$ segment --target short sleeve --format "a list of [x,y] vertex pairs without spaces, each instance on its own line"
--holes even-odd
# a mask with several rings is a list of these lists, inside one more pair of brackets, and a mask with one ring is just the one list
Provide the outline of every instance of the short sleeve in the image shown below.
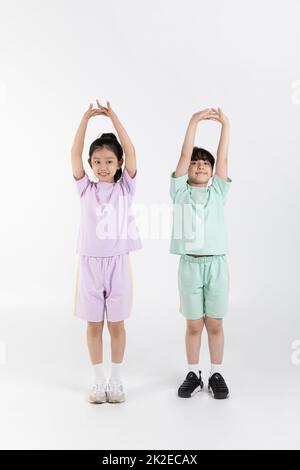
[[136,187],[136,178],[137,170],[136,172],[134,176],[135,177],[131,177],[128,172],[126,168],[126,166],[122,172],[122,175],[120,181],[121,186],[125,189],[126,192],[133,195],[135,191]]
[[180,190],[183,190],[187,188],[187,184],[188,176],[187,174],[177,177],[175,175],[175,171],[171,173],[170,182],[170,195],[173,201],[174,201],[175,197]]
[[226,201],[227,195],[229,190],[231,186],[232,181],[229,177],[225,180],[226,179],[221,178],[216,174],[215,174],[212,179],[212,187],[216,192],[222,196],[224,202]]
[[90,181],[86,172],[85,172],[83,177],[79,179],[76,179],[74,175],[73,176],[76,188],[80,197],[82,197],[87,188],[90,183]]

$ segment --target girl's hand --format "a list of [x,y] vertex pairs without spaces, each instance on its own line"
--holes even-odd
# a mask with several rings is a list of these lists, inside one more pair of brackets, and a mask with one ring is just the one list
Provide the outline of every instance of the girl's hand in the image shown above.
[[97,115],[104,114],[102,111],[97,108],[93,108],[93,104],[90,104],[88,110],[84,113],[83,118],[84,120],[88,120],[92,117]]
[[218,106],[217,110],[216,108],[211,108],[212,111],[211,116],[209,119],[214,120],[219,122],[223,125],[229,124],[229,120],[228,118]]
[[200,122],[202,120],[211,119],[212,113],[211,108],[207,108],[203,110],[195,113],[192,116],[192,120],[196,122]]
[[101,114],[103,114],[107,116],[112,119],[117,117],[115,113],[112,109],[109,101],[105,102],[107,103],[107,107],[102,106],[97,98],[97,103],[98,107],[101,112]]

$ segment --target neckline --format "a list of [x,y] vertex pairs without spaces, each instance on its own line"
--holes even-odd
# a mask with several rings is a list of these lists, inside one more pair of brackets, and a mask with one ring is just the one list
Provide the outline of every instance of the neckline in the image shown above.
[[100,185],[106,184],[104,185],[110,185],[108,186],[113,185],[117,182],[112,182],[100,181],[100,180],[95,183],[98,188]]
[[189,185],[192,190],[202,191],[204,192],[208,191],[208,187],[207,186],[205,187],[197,187],[190,185]]

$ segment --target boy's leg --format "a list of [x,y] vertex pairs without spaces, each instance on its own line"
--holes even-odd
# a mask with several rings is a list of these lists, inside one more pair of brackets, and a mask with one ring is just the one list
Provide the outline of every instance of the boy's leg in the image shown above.
[[212,318],[206,316],[204,321],[208,336],[208,341],[211,363],[212,364],[222,364],[223,359],[224,347],[224,341],[223,322],[222,318]]
[[196,320],[187,320],[185,343],[186,343],[186,349],[187,361],[189,365],[197,365],[198,367],[201,342],[201,337],[204,325],[204,317]]
[[224,334],[223,329],[222,318],[212,318],[205,316],[205,325],[207,330],[208,336],[208,340],[211,362],[211,369],[208,384],[208,389],[212,394],[214,398],[221,399],[227,398],[229,395],[229,391],[226,383],[223,377],[223,372],[222,367],[224,347]]
[[203,317],[195,320],[187,320],[186,333],[186,352],[189,370],[187,375],[183,382],[180,386],[178,390],[178,396],[182,398],[189,398],[193,396],[203,388],[203,382],[201,376],[201,372],[199,369],[199,357],[201,341],[201,335],[203,330],[204,322]]
[[204,288],[205,316],[205,325],[208,335],[208,340],[211,362],[211,368],[208,386],[209,391],[213,394],[214,398],[228,398],[229,391],[223,376],[222,364],[223,360],[224,344],[223,319],[227,312],[228,304],[228,268],[226,255],[214,256],[206,272],[207,276]]

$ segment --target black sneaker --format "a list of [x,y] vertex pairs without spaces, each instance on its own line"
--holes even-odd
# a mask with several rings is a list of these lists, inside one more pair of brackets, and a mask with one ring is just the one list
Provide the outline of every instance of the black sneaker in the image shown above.
[[178,396],[184,398],[189,398],[193,396],[198,392],[202,390],[204,384],[201,378],[201,371],[199,371],[199,377],[197,377],[197,376],[194,372],[190,371],[187,375],[184,381],[181,385],[178,390]]
[[229,390],[224,379],[220,373],[216,372],[209,378],[208,385],[208,391],[213,394],[211,395],[216,399],[224,399],[228,397],[229,395]]

